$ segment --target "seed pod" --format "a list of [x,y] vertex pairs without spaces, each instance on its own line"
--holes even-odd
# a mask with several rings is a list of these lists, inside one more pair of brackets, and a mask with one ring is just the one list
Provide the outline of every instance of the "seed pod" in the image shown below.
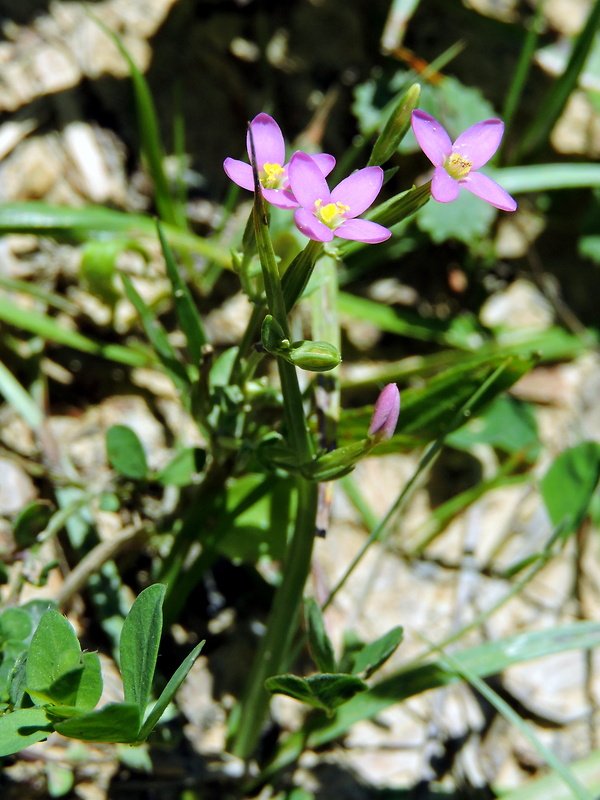
[[340,364],[341,360],[341,356],[339,350],[333,345],[327,342],[321,341],[308,341],[302,341],[294,342],[286,353],[281,353],[282,356],[291,363],[300,368],[308,371],[317,372],[323,372],[331,370]]

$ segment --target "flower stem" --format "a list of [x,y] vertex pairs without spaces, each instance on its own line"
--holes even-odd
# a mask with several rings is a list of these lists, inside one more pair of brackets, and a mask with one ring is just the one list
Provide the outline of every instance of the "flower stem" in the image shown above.
[[242,702],[237,728],[231,750],[234,755],[244,759],[249,759],[255,750],[262,731],[262,724],[268,708],[270,696],[264,687],[266,679],[281,672],[294,635],[297,629],[301,601],[304,587],[310,567],[314,538],[317,501],[317,485],[301,478],[298,481],[298,504],[295,530],[287,551],[281,581],[275,594],[266,631],[255,657],[248,680],[246,694]]
[[[281,670],[297,627],[304,586],[310,569],[317,507],[317,491],[314,483],[299,476],[297,480],[297,507],[294,532],[286,552],[281,579],[274,598],[265,634],[260,644],[250,671],[244,697],[231,722],[233,736],[232,751],[236,756],[247,759],[252,756],[261,734],[262,724],[267,712],[270,696],[264,687],[265,680]],[[268,310],[289,338],[289,330],[284,295],[270,237],[254,160],[254,146],[250,129],[251,150],[255,182],[254,225],[257,247],[263,274]],[[301,464],[313,459],[314,449],[303,407],[302,397],[295,367],[281,357],[277,359],[283,398],[287,437]]]

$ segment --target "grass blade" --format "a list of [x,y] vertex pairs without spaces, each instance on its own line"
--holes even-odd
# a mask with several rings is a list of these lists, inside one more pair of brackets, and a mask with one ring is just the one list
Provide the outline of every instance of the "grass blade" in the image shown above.
[[138,129],[142,154],[154,185],[156,204],[160,217],[166,221],[181,228],[187,227],[183,207],[177,203],[172,195],[164,168],[165,155],[160,136],[156,108],[146,80],[119,37],[92,14],[93,19],[99,26],[113,41],[128,64],[133,87]]
[[471,670],[459,661],[448,654],[442,653],[442,663],[446,663],[450,669],[456,671],[457,675],[471,684],[502,716],[519,730],[521,734],[525,737],[572,792],[572,796],[578,800],[595,800],[590,793],[577,779],[570,769],[560,761],[553,751],[542,742],[534,732],[531,726],[524,721],[513,708]]
[[[528,782],[524,786],[506,794],[502,795],[503,800],[571,800],[572,796],[570,789],[565,786],[559,775],[551,774],[539,779]],[[569,765],[570,771],[580,783],[584,785],[596,797],[600,795],[600,750],[596,750],[587,757]]]
[[[13,203],[0,205],[0,234],[15,233],[30,233],[49,236],[65,240],[86,241],[91,238],[106,238],[108,234],[134,240],[144,237],[155,241],[156,231],[155,222],[152,218],[97,206],[74,208],[50,205],[42,202],[33,201],[25,203]],[[188,252],[205,256],[228,269],[232,268],[230,252],[212,242],[169,224],[163,224],[163,230],[166,238],[170,245]]]
[[0,393],[5,399],[18,413],[32,429],[37,429],[43,420],[43,413],[25,389],[21,385],[4,364],[0,361]]
[[126,274],[121,273],[126,295],[137,311],[147,336],[159,359],[174,383],[182,391],[188,391],[190,384],[190,379],[183,364],[178,360],[175,352],[168,339],[166,331],[136,290],[130,278]]
[[523,138],[517,156],[519,161],[531,154],[541,147],[548,138],[555,123],[558,119],[572,91],[576,88],[579,76],[584,66],[595,39],[596,32],[600,23],[600,0],[596,0],[589,14],[584,27],[575,40],[569,61],[563,74],[556,82],[537,111],[533,122]]
[[173,289],[173,300],[176,314],[182,330],[186,337],[187,343],[192,361],[195,365],[199,365],[202,354],[202,346],[208,342],[201,319],[188,287],[181,277],[171,249],[166,239],[161,225],[157,222],[157,228],[166,265],[167,273]]
[[131,366],[148,366],[152,364],[152,359],[143,353],[120,345],[104,344],[91,339],[76,331],[72,331],[61,327],[55,319],[29,309],[24,309],[0,295],[0,320],[21,329],[40,336],[44,339],[58,343],[82,352],[88,353]]
[[503,186],[509,193],[532,192],[573,188],[600,187],[600,165],[592,163],[578,163],[564,164],[545,164],[497,169],[488,169],[487,173]]
[[144,741],[157,723],[171,701],[199,655],[205,643],[204,639],[192,650],[175,672],[168,682],[142,726],[138,736],[138,742]]

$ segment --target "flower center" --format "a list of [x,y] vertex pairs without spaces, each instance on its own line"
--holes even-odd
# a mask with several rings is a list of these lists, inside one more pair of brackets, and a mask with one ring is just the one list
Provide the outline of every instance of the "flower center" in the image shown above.
[[274,189],[279,187],[285,173],[285,169],[280,164],[265,162],[263,165],[263,170],[264,176],[261,176],[261,181],[264,188]]
[[350,207],[339,202],[335,203],[329,203],[323,206],[321,198],[315,202],[315,214],[319,220],[332,229],[339,226],[345,219],[345,215],[350,209]]
[[466,177],[469,173],[472,167],[472,163],[459,153],[452,153],[445,161],[444,166],[449,175],[456,180],[459,180]]

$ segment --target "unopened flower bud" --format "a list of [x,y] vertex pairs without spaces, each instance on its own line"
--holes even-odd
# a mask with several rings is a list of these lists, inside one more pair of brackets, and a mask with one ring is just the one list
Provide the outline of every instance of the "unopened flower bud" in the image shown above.
[[409,129],[411,120],[411,113],[419,103],[421,88],[419,84],[413,84],[402,96],[392,111],[383,129],[375,143],[369,161],[369,166],[375,165],[379,166],[389,160],[396,151],[400,143]]
[[397,385],[393,382],[384,387],[377,399],[368,432],[369,436],[377,442],[391,439],[395,431],[400,411],[400,394]]

